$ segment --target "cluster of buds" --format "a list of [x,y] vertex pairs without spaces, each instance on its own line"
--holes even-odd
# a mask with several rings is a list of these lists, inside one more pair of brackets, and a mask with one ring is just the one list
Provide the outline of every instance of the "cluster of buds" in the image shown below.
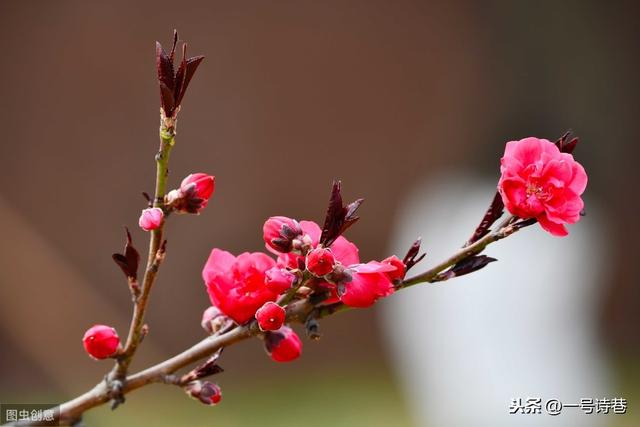
[[[381,298],[389,295],[395,291],[394,285],[403,279],[407,268],[406,264],[394,255],[380,262],[360,263],[358,247],[340,234],[358,220],[354,213],[362,200],[343,207],[339,184],[335,184],[323,230],[313,221],[300,221],[284,216],[277,216],[267,219],[263,227],[263,240],[268,251],[276,255],[276,259],[264,253],[244,253],[237,256],[217,248],[212,250],[203,270],[203,278],[212,304],[216,309],[214,319],[221,313],[238,324],[245,324],[255,319],[263,335],[266,351],[274,361],[287,362],[295,359],[301,355],[302,344],[296,333],[286,324],[287,318],[286,306],[290,301],[316,294],[320,304],[329,304],[340,301],[351,307],[368,307]],[[211,307],[205,314],[203,324],[207,330],[211,331]]]

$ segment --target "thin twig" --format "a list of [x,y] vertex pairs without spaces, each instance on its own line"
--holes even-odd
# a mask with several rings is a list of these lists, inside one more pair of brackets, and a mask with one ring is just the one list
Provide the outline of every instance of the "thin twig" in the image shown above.
[[[163,260],[164,254],[163,232],[164,228],[164,220],[159,228],[151,231],[150,235],[149,252],[140,294],[135,300],[133,313],[127,338],[122,354],[118,357],[117,362],[109,376],[111,380],[124,378],[141,340],[145,313],[150,293],[156,278],[159,266]],[[163,208],[166,189],[166,179],[168,175],[168,165],[170,152],[175,142],[175,123],[169,127],[163,118],[160,129],[160,146],[155,158],[156,162],[156,175],[155,196],[153,200],[153,207]]]

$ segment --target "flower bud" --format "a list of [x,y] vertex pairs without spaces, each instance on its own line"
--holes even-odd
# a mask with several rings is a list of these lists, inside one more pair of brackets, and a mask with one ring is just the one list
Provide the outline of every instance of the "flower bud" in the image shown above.
[[274,216],[276,217],[271,217],[264,223],[263,230],[263,238],[267,247],[272,249],[280,253],[287,253],[291,251],[293,247],[293,241],[301,235],[302,235],[303,231],[299,224],[296,220],[282,216]]
[[301,355],[302,347],[301,341],[296,333],[291,328],[284,326],[277,331],[271,332],[267,332],[265,336],[265,349],[272,359],[277,362],[287,362],[295,360]]
[[206,332],[211,335],[221,329],[224,325],[227,319],[221,311],[215,306],[209,306],[203,313],[201,325]]
[[197,380],[190,382],[184,386],[184,388],[188,395],[197,400],[207,405],[215,405],[221,401],[222,397],[221,390],[219,386],[210,382]]
[[215,177],[202,173],[194,173],[185,177],[181,183],[180,189],[184,194],[190,191],[194,192],[195,196],[203,200],[202,205],[203,209],[214,192],[215,184]]
[[382,261],[383,264],[387,264],[397,268],[395,271],[390,271],[385,273],[388,278],[393,282],[397,282],[403,279],[406,273],[406,267],[402,260],[401,260],[396,256],[394,255],[389,257]]
[[86,351],[93,359],[105,359],[115,354],[120,344],[120,340],[115,329],[112,327],[104,325],[94,325],[85,332],[83,339],[83,344]]
[[259,326],[262,331],[275,331],[281,328],[284,323],[286,316],[284,308],[273,302],[266,302],[261,308],[256,311],[255,316]]
[[162,209],[155,207],[157,208],[148,208],[143,210],[139,219],[139,226],[145,231],[150,231],[159,228],[162,223],[164,216]]
[[274,267],[265,272],[265,287],[276,294],[280,294],[290,289],[296,277],[293,273],[284,268]]
[[202,173],[194,173],[183,179],[179,189],[171,190],[165,197],[165,204],[180,213],[187,213],[198,214],[207,206],[209,198],[212,196],[215,188],[215,177]]
[[335,259],[330,249],[321,247],[314,248],[307,254],[306,261],[306,267],[310,272],[319,277],[321,277],[332,272],[334,268]]

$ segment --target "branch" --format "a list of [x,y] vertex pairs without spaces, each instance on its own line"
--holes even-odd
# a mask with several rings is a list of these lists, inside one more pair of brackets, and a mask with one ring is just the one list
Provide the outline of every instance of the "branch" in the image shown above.
[[[159,267],[164,257],[166,240],[163,242],[164,221],[159,228],[151,231],[150,235],[149,252],[140,295],[135,300],[133,314],[127,339],[122,354],[118,357],[117,362],[109,376],[109,380],[120,380],[124,378],[139,344],[144,336],[143,330],[145,313],[149,295],[155,281]],[[175,119],[169,119],[163,116],[161,120],[160,133],[160,145],[159,150],[155,157],[156,165],[156,175],[155,196],[153,200],[153,207],[163,208],[166,189],[166,179],[168,175],[168,165],[170,152],[175,142]],[[113,403],[117,404],[121,401],[121,397],[115,396],[117,400]]]
[[[207,358],[219,350],[261,333],[254,320],[246,325],[239,325],[218,335],[208,337],[174,357],[127,377],[123,382],[121,393],[124,395],[144,386],[154,383],[166,383],[169,375],[200,360]],[[474,243],[461,249],[445,260],[425,272],[405,280],[396,286],[397,291],[421,283],[434,283],[441,273],[462,261],[480,253],[490,244],[507,237],[530,223],[510,216],[500,224],[496,230],[489,233]],[[89,391],[61,405],[60,410],[55,416],[55,422],[73,423],[79,420],[85,411],[108,402],[111,397],[108,381],[104,380]],[[288,322],[296,322],[304,324],[310,316],[317,319],[326,317],[350,309],[341,302],[327,305],[316,305],[306,298],[289,303],[286,308]],[[15,425],[27,425],[19,423]]]

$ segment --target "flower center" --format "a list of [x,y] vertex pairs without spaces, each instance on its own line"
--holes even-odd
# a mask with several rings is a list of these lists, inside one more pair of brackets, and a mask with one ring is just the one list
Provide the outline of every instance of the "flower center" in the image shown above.
[[543,201],[547,200],[550,196],[549,192],[547,191],[538,183],[534,181],[529,181],[528,183],[526,192],[527,196],[535,196],[539,200]]

